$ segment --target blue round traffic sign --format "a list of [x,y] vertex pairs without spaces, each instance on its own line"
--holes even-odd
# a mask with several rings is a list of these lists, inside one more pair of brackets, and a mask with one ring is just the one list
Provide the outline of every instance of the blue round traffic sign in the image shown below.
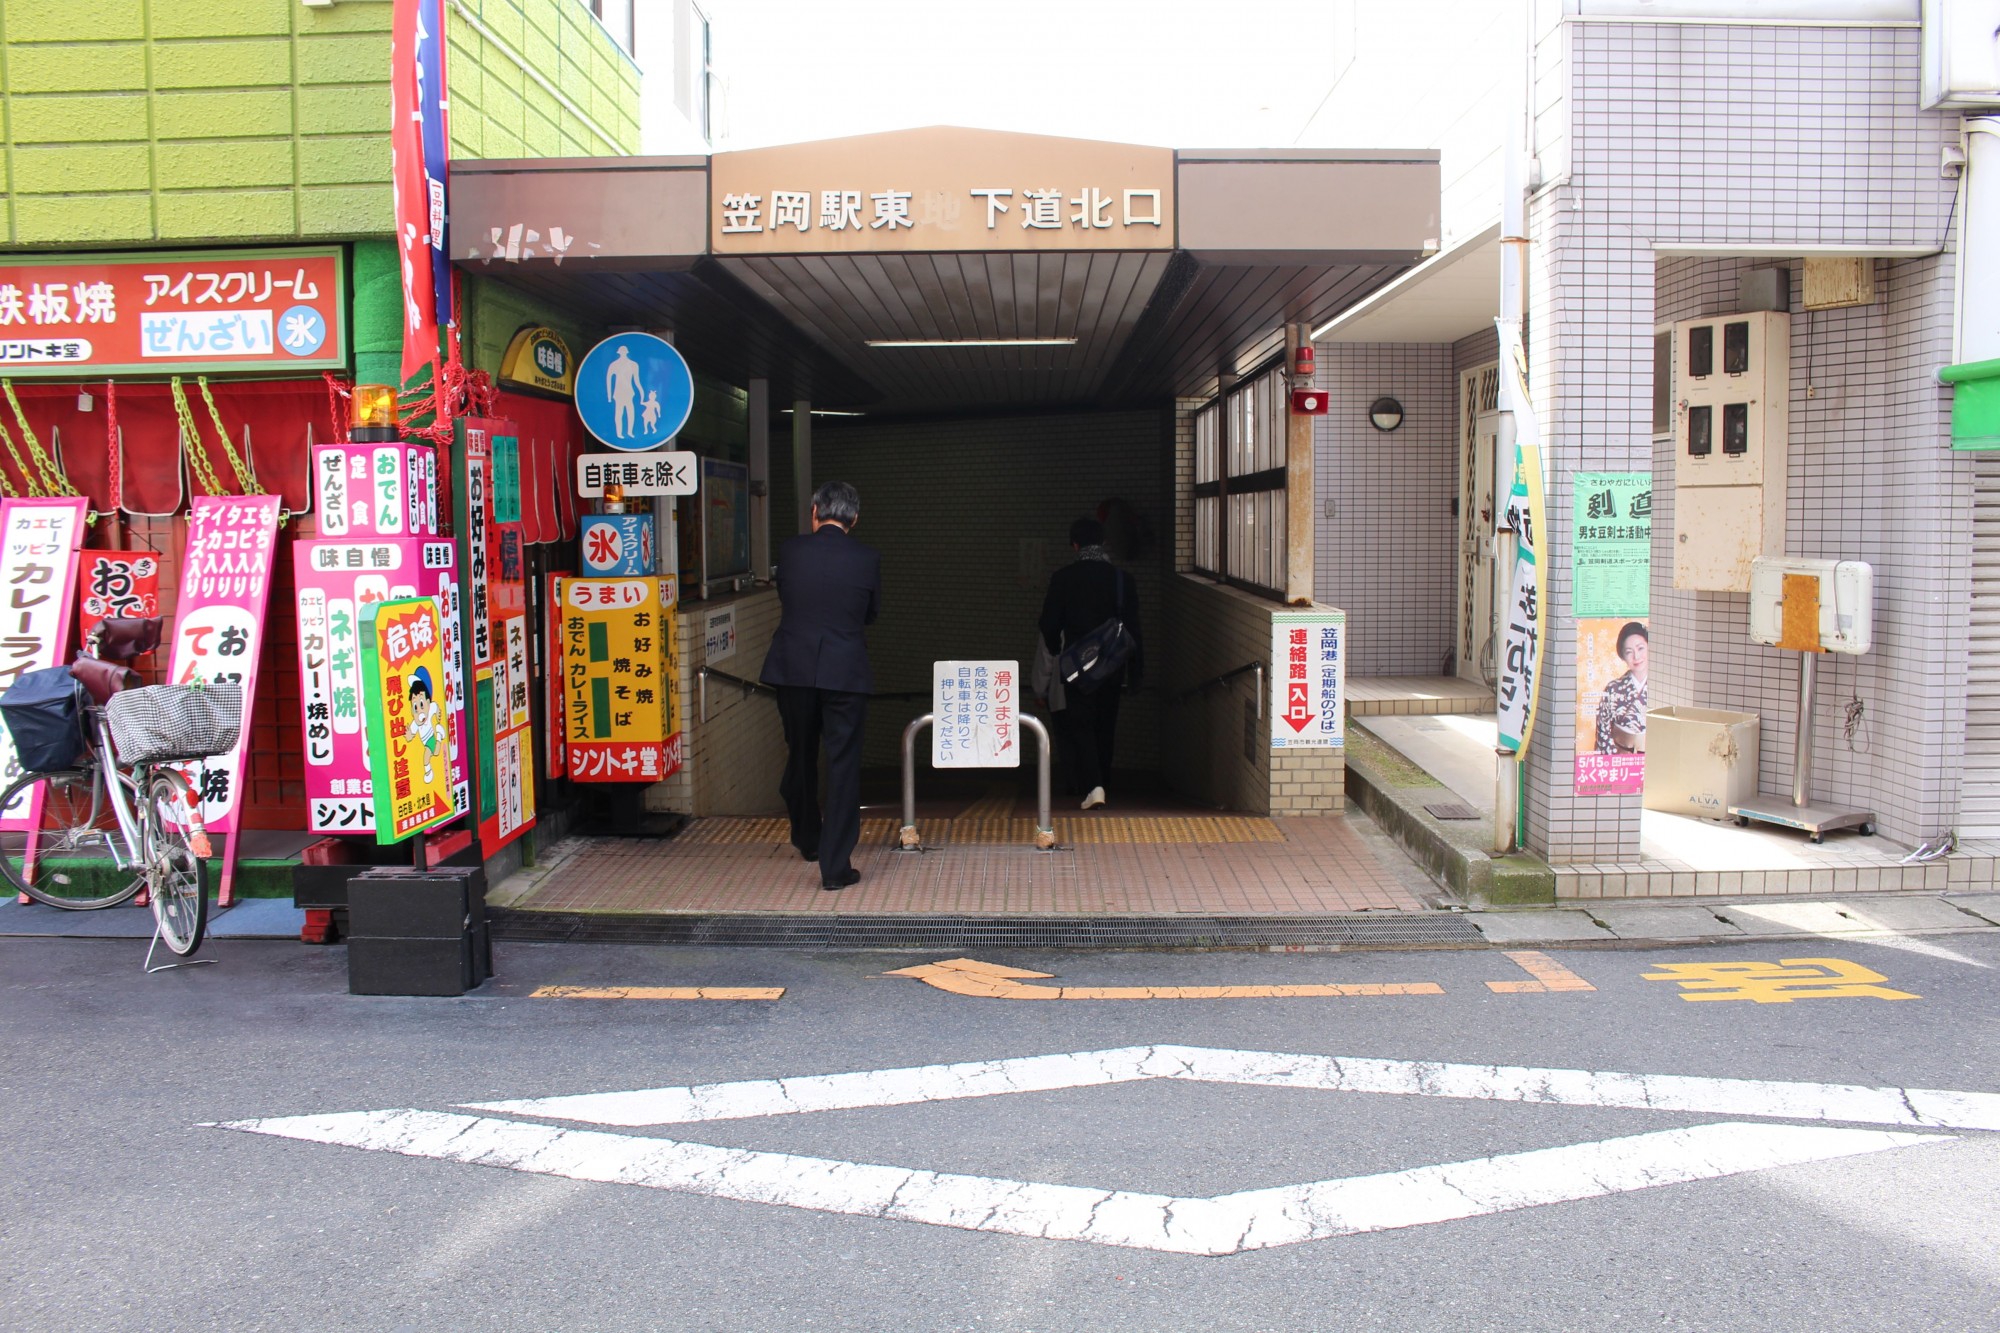
[[689,366],[673,346],[657,336],[640,332],[609,337],[592,348],[577,369],[573,398],[584,426],[598,439],[616,450],[637,451],[650,450],[669,441],[685,424],[692,409],[693,383]]

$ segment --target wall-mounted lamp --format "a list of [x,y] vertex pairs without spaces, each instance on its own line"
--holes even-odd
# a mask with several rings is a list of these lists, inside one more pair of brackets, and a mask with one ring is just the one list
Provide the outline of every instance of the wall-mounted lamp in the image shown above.
[[1391,432],[1399,428],[1404,419],[1404,409],[1398,400],[1388,396],[1384,396],[1374,400],[1369,409],[1369,421],[1378,431]]

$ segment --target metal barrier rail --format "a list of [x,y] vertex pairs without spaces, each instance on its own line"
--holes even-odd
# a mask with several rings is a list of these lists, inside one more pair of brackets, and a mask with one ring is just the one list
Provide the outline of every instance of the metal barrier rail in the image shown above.
[[[707,699],[707,683],[710,676],[739,687],[745,695],[756,692],[776,697],[776,688],[764,683],[747,679],[704,665],[697,670],[699,718],[704,724],[708,720]],[[869,699],[886,701],[931,698],[930,691],[903,691],[871,694]]]
[[1173,696],[1168,702],[1176,703],[1228,682],[1247,673],[1256,673],[1255,693],[1256,717],[1262,719],[1265,699],[1264,684],[1265,662],[1258,661],[1249,663],[1214,677]]
[[[921,850],[921,837],[916,826],[915,805],[914,745],[916,736],[935,721],[932,714],[926,712],[905,726],[902,738],[902,769],[903,821],[899,836],[899,851],[912,852]],[[1037,850],[1050,851],[1056,846],[1051,810],[1051,747],[1049,733],[1039,718],[1021,712],[1017,717],[1023,727],[1033,732],[1040,740],[1038,767],[1038,817],[1034,843]]]

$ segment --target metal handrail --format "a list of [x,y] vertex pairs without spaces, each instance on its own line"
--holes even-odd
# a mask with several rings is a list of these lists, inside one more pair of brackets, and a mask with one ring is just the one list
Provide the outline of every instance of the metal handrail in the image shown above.
[[[746,695],[753,692],[776,696],[778,689],[765,683],[746,679],[704,664],[697,671],[700,721],[707,723],[706,687],[708,678],[712,676],[741,688]],[[932,698],[931,690],[872,693],[868,696],[872,701],[891,701]]]
[[1254,672],[1257,678],[1255,690],[1257,717],[1261,719],[1263,715],[1264,699],[1263,681],[1266,664],[1261,661],[1248,663],[1214,677],[1173,696],[1168,702],[1176,703],[1231,681],[1245,674]]
[[[907,724],[902,733],[902,774],[903,822],[899,834],[899,851],[914,852],[922,850],[915,812],[915,738],[924,729],[933,725],[934,716],[926,712]],[[1051,809],[1051,743],[1048,731],[1039,719],[1030,714],[1021,713],[1016,716],[1022,726],[1040,739],[1038,766],[1038,817],[1034,845],[1037,850],[1052,851],[1056,844]]]

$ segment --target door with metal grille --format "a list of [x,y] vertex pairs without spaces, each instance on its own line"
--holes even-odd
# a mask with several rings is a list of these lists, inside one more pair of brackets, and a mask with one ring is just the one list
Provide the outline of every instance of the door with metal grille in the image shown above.
[[1973,580],[1969,650],[1965,765],[1958,830],[1960,837],[2000,837],[2000,454],[1980,454],[1975,461]]

